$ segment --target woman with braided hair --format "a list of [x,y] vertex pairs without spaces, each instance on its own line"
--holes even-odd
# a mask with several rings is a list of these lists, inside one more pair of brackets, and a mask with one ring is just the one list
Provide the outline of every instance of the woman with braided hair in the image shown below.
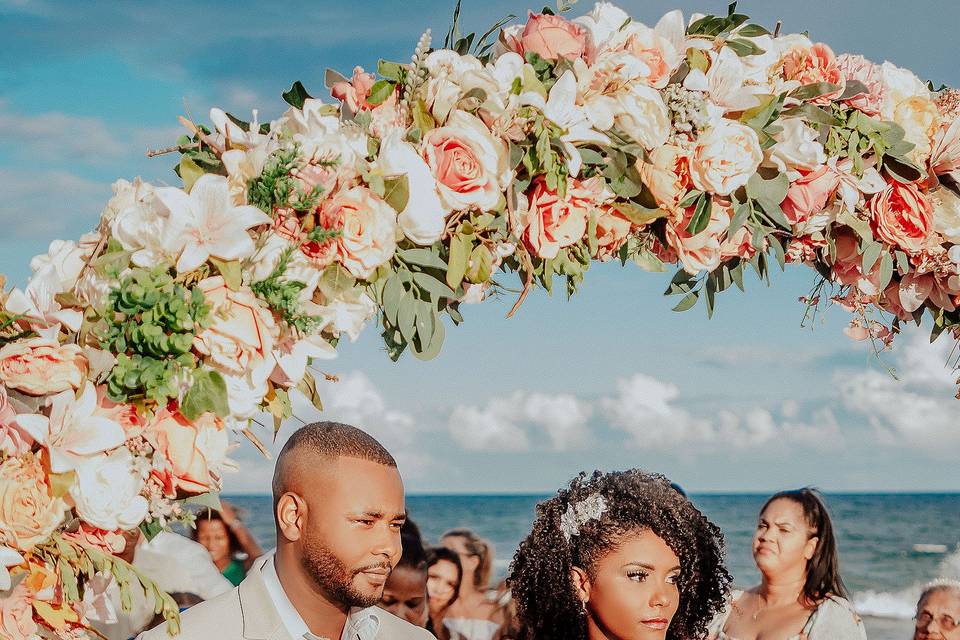
[[722,535],[717,527],[708,520],[662,476],[633,469],[621,472],[581,474],[551,499],[538,505],[533,530],[520,546],[512,562],[508,579],[527,640],[693,640],[705,637],[708,623],[722,608],[731,577],[723,565]]

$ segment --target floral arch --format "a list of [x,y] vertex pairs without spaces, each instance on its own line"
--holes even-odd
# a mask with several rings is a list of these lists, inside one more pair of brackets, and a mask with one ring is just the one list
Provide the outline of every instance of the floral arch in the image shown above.
[[213,108],[209,127],[180,118],[189,132],[163,153],[178,152],[182,188],[119,180],[95,230],[76,241],[53,241],[48,254],[34,258],[29,285],[2,294],[0,322],[0,588],[12,613],[0,622],[0,635],[29,638],[81,632],[94,623],[104,575],[128,590],[145,588],[175,629],[178,610],[171,599],[114,554],[123,549],[122,531],[139,529],[150,537],[172,522],[192,520],[185,503],[214,504],[231,438],[246,434],[253,416],[269,412],[277,425],[290,416],[294,389],[320,407],[311,361],[335,358],[337,343],[376,319],[393,360],[407,350],[425,360],[440,352],[448,319],[459,325],[463,308],[501,287],[500,275],[517,274],[523,288],[511,315],[533,286],[575,292],[591,262],[616,260],[653,272],[678,267],[668,291],[682,312],[702,300],[710,314],[717,294],[734,285],[743,290],[745,271],[766,279],[774,264],[805,263],[819,278],[809,307],[836,301],[853,313],[847,334],[885,347],[903,323],[932,316],[934,333],[960,334],[960,91],[935,89],[904,68],[834,51],[799,34],[772,34],[731,7],[727,16],[666,15],[652,29],[603,2],[574,21],[551,13],[530,14],[526,23],[461,37],[455,24],[436,50],[426,32],[406,65],[381,60],[376,73],[326,74],[332,104],[312,97],[299,81],[283,95],[290,109],[273,123],[246,122]]

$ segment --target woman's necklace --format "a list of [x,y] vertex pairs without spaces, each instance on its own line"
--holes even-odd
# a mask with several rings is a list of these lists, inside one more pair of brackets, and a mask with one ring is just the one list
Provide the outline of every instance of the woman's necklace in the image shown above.
[[755,622],[757,621],[759,616],[763,611],[767,609],[768,605],[763,598],[758,592],[757,596],[759,605],[754,612],[750,618]]

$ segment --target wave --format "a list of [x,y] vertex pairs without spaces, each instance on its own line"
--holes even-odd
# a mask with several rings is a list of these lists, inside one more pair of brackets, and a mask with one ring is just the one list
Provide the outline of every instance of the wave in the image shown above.
[[[867,590],[854,595],[854,605],[858,612],[864,616],[911,619],[916,613],[916,605],[926,580],[899,591],[892,592]],[[929,577],[932,579],[940,577],[945,578],[960,579],[960,545],[954,552],[945,556],[938,567],[936,575]]]

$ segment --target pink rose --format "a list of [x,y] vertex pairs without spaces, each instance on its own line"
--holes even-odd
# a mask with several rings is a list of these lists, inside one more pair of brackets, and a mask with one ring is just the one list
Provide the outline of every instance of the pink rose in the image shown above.
[[598,214],[596,225],[597,249],[593,257],[602,262],[608,261],[617,256],[620,249],[629,236],[632,226],[631,221],[624,217],[614,207],[603,207]]
[[200,354],[204,355],[209,363],[231,374],[242,374],[263,360],[272,351],[275,335],[278,331],[271,312],[250,290],[244,287],[237,291],[230,290],[220,275],[202,280],[197,286],[202,292],[207,302],[211,305],[213,322],[210,326],[195,336],[193,346]]
[[869,115],[874,116],[879,114],[886,94],[886,90],[882,80],[881,68],[860,55],[842,54],[837,57],[837,64],[846,81],[858,81],[866,85],[867,91],[858,94],[844,101],[848,105]]
[[544,178],[538,176],[530,193],[526,225],[522,233],[524,243],[530,251],[541,258],[548,259],[556,257],[560,249],[578,242],[585,234],[590,210],[596,207],[599,194],[598,183],[593,179],[586,182],[581,182],[573,178],[568,178],[568,185],[565,197],[561,199],[557,192],[549,189]]
[[666,86],[675,68],[679,65],[683,58],[679,55],[671,42],[658,34],[655,30],[638,23],[631,23],[627,28],[630,32],[618,48],[631,54],[646,65],[648,72],[644,79],[646,83],[653,87],[661,89]]
[[748,261],[755,255],[757,250],[752,243],[752,233],[746,226],[742,226],[733,236],[728,236],[721,245],[721,260],[725,260],[733,257],[738,257]]
[[471,208],[490,209],[495,207],[511,177],[508,149],[501,139],[496,138],[479,118],[466,112],[458,110],[451,113],[445,125],[429,131],[423,138],[423,156],[436,180],[438,193],[443,204],[449,210],[461,210]]
[[547,60],[557,60],[561,58],[572,60],[587,57],[590,44],[588,32],[583,26],[569,21],[559,16],[546,14],[534,14],[530,11],[527,23],[519,37],[519,53],[524,56],[528,53],[534,53]]
[[[158,412],[147,428],[144,435],[155,449],[154,464],[160,474],[169,476],[170,484],[174,490],[178,489],[188,493],[202,493],[219,487],[219,471],[226,459],[226,451],[229,445],[229,437],[222,421],[211,413],[205,413],[193,422],[186,419],[178,410],[175,403],[171,402],[168,406]],[[163,460],[157,459],[158,454]]]
[[63,538],[77,543],[82,546],[94,548],[108,554],[120,554],[125,548],[126,542],[121,530],[109,531],[98,528],[82,521],[77,531],[63,533]]
[[[365,73],[362,67],[358,66],[354,68],[352,79],[347,82],[342,81],[334,84],[331,89],[332,96],[345,104],[352,113],[373,109],[376,105],[371,105],[367,100],[371,89],[376,81],[375,75],[369,73]],[[395,93],[387,101],[395,101]]]
[[798,238],[793,238],[786,247],[785,254],[786,261],[790,263],[812,263],[817,259],[819,250],[827,246],[826,240],[821,238],[815,238],[810,235],[805,235]]
[[712,271],[721,263],[721,239],[729,226],[731,218],[729,209],[713,201],[711,212],[711,216],[706,228],[693,236],[686,230],[695,212],[695,207],[689,207],[679,219],[668,220],[665,237],[668,245],[675,250],[684,269],[693,276],[703,271]]
[[781,206],[785,216],[792,225],[801,225],[813,216],[821,212],[825,209],[830,198],[836,191],[840,183],[839,175],[834,171],[830,171],[828,165],[822,165],[816,169],[811,171],[798,170],[802,176],[789,185],[787,195]]
[[325,214],[342,219],[342,233],[337,240],[338,251],[337,260],[343,264],[351,274],[358,278],[368,279],[377,268],[392,258],[396,248],[397,214],[393,208],[367,188],[358,186],[345,191],[338,192],[324,207]]
[[859,251],[859,240],[853,231],[848,228],[844,227],[835,233],[834,242],[836,253],[832,269],[833,279],[843,285],[854,286],[864,295],[873,296],[878,294],[880,281],[879,275],[880,259],[876,263],[870,273],[864,274],[862,267],[862,256]]
[[38,636],[39,628],[33,618],[33,610],[32,601],[34,594],[29,587],[28,580],[22,580],[10,592],[0,599],[0,637],[10,640],[35,640]]
[[29,551],[33,546],[46,541],[63,519],[67,507],[62,499],[53,497],[47,480],[47,476],[38,456],[29,453],[19,457],[9,458],[0,465],[0,544],[5,544],[21,551]]
[[679,204],[692,185],[690,170],[690,154],[680,147],[674,145],[666,144],[653,149],[649,155],[650,163],[638,162],[638,167],[642,181],[651,192],[660,207],[673,213],[677,213]]
[[874,195],[869,202],[868,208],[874,233],[878,238],[889,244],[896,245],[911,253],[919,252],[925,247],[933,229],[933,209],[931,201],[913,184],[904,184],[897,181],[890,181],[886,189]]
[[0,384],[0,452],[8,456],[20,456],[29,451],[33,443],[33,438],[16,423],[17,413],[9,402],[6,387]]
[[56,339],[37,338],[10,343],[0,349],[0,381],[7,386],[35,396],[50,395],[68,390],[75,390],[82,386],[88,372],[88,363],[79,346],[75,344],[60,345]]
[[836,57],[830,47],[823,43],[817,43],[808,48],[802,46],[791,48],[783,58],[783,75],[786,80],[794,80],[804,85],[822,82],[838,85],[839,90],[820,96],[811,101],[817,104],[824,105],[828,104],[842,94],[845,86],[845,78],[838,65]]
[[97,415],[103,416],[115,422],[121,426],[127,439],[139,436],[143,431],[144,423],[137,412],[136,406],[129,404],[115,403],[106,397],[106,387],[97,387]]

